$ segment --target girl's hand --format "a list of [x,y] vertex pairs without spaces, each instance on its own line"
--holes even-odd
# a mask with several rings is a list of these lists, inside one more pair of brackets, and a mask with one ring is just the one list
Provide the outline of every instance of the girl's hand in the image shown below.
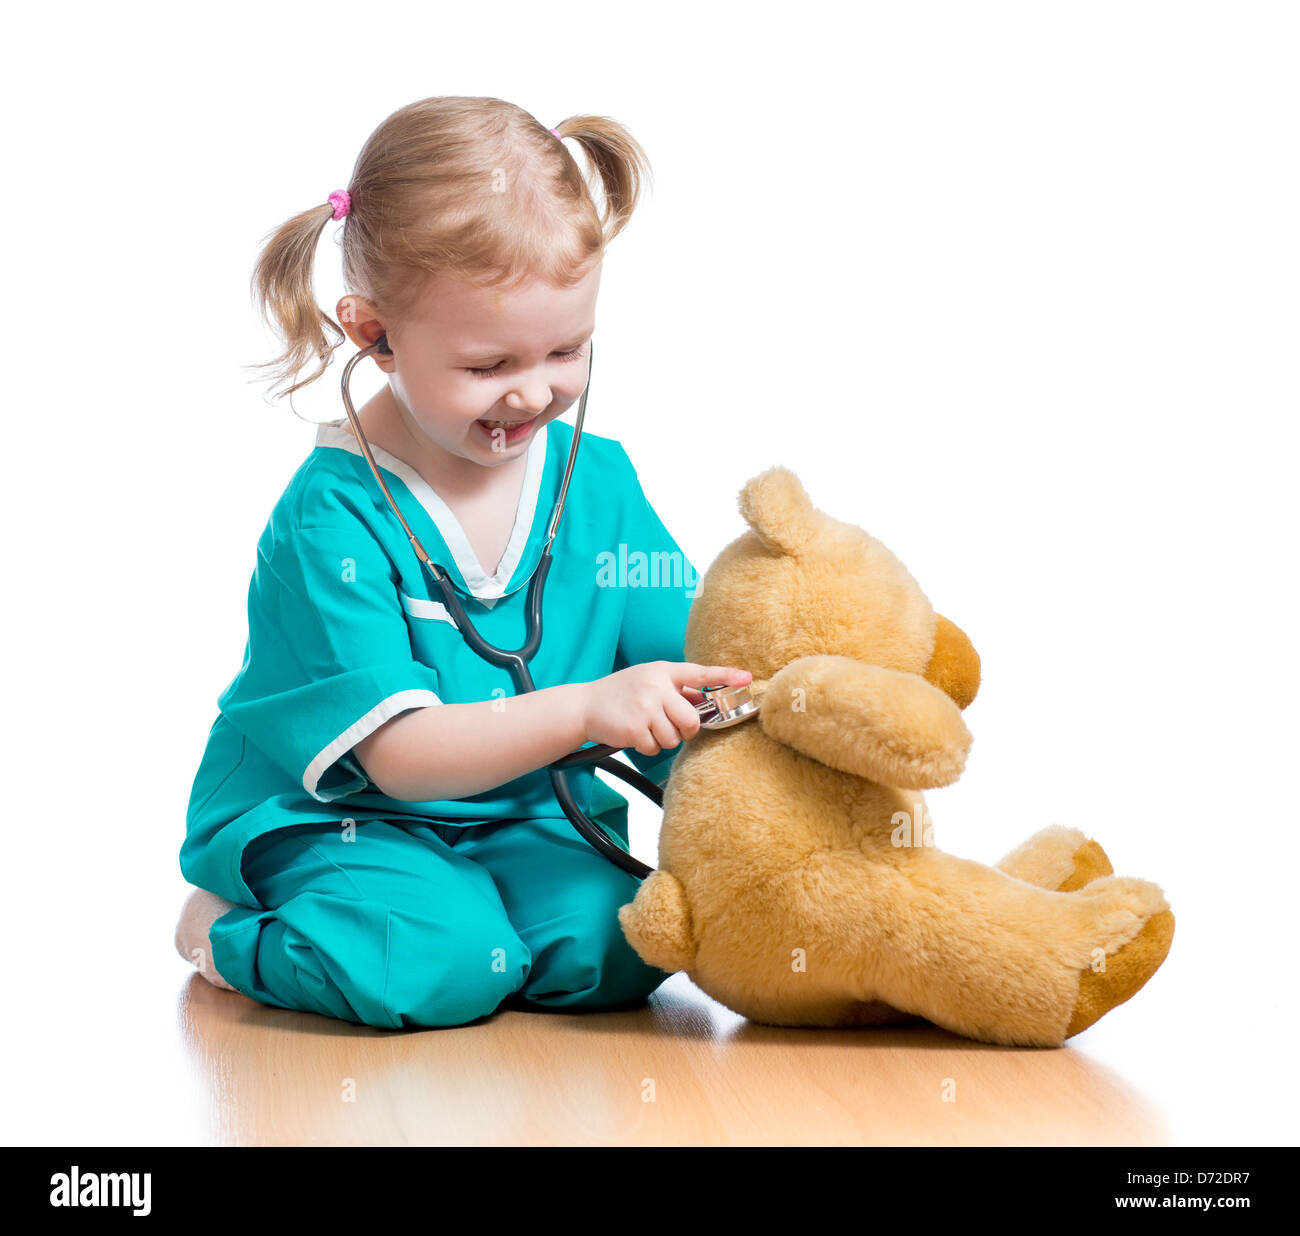
[[658,661],[636,665],[589,683],[584,713],[585,739],[620,749],[631,748],[647,756],[655,756],[663,749],[675,747],[684,739],[693,738],[700,730],[700,717],[695,705],[704,698],[700,688],[721,685],[746,685],[753,679],[750,671],[729,667]]

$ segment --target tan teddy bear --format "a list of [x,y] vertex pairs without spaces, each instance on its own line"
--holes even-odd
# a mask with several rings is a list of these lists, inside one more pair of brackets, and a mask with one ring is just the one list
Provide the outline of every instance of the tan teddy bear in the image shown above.
[[992,867],[936,850],[921,790],[952,784],[962,773],[972,738],[961,715],[979,686],[979,659],[965,634],[936,612],[901,562],[872,536],[815,508],[792,471],[775,466],[745,484],[738,505],[751,529],[725,548],[707,571],[688,619],[685,659],[751,669],[759,717],[717,731],[702,730],[679,754],[666,787],[658,866],[619,915],[625,936],[644,962],[671,972],[683,969],[710,996],[753,1021],[784,1026],[866,1026],[926,1019],[961,1035],[998,1044],[1057,1046],[1136,993],[1162,963],[1170,947],[1175,921],[1159,886],[1115,874],[1102,848],[1074,828],[1046,827]]

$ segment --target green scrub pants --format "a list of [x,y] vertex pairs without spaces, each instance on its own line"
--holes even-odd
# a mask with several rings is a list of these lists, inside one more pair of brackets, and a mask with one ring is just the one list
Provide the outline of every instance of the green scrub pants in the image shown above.
[[565,817],[498,821],[465,826],[374,820],[355,822],[350,840],[338,821],[287,826],[254,839],[242,854],[242,875],[263,908],[236,907],[216,920],[209,935],[215,969],[235,988],[259,1002],[383,1028],[454,1026],[490,1015],[504,1002],[550,1009],[602,1009],[640,1002],[670,975],[641,961],[622,935],[616,911],[635,896],[640,881],[596,852]]

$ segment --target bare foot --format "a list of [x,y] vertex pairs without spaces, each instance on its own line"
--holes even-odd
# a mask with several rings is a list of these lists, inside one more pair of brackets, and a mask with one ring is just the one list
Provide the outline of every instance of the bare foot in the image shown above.
[[212,925],[217,919],[234,907],[234,903],[202,889],[195,889],[184,904],[176,927],[175,945],[180,955],[197,967],[201,975],[215,986],[229,990],[237,990],[220,975],[213,964],[209,933]]

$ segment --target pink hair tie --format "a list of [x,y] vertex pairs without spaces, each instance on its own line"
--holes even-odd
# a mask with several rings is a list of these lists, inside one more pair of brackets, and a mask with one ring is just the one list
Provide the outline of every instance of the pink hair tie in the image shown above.
[[549,131],[558,138],[562,137],[556,129],[553,128]]
[[345,190],[339,190],[331,193],[328,198],[328,202],[333,206],[332,220],[342,219],[350,213],[350,194]]

